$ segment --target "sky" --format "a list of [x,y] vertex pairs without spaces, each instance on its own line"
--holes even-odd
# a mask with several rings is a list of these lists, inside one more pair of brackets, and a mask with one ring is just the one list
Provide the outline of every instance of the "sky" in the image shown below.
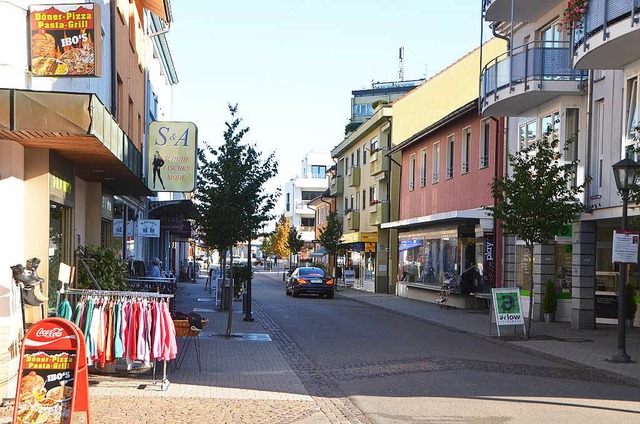
[[[398,81],[398,49],[405,47],[405,80],[432,76],[480,45],[481,0],[232,0],[176,0],[171,2],[174,19],[167,37],[180,82],[174,87],[173,120],[194,122],[198,127],[199,144],[207,143],[216,147],[222,144],[225,122],[230,120],[227,104],[238,104],[244,126],[251,127],[244,140],[256,145],[264,156],[275,151],[280,167],[279,175],[266,186],[273,190],[298,174],[302,158],[309,150],[329,151],[344,139],[344,128],[350,116],[351,91],[371,87],[371,81]],[[490,36],[485,29],[485,41]]]

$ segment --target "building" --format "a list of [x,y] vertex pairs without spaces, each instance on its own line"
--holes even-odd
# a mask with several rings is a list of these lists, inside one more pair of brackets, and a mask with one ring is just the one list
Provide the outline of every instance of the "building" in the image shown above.
[[[327,224],[329,216],[331,213],[336,211],[336,201],[335,197],[330,195],[329,188],[323,194],[310,201],[308,205],[311,208],[315,210],[315,227],[314,250],[308,255],[313,258],[315,263],[320,263],[327,266],[333,266],[334,262],[332,257],[328,254],[326,250],[318,241]],[[335,166],[326,172],[330,175]]]
[[[146,186],[143,173],[143,148],[145,140],[147,106],[146,102],[147,38],[150,17],[155,15],[166,22],[172,21],[168,1],[146,0],[106,2],[99,0],[93,3],[53,1],[44,6],[39,2],[4,2],[0,4],[0,36],[13,40],[17,34],[30,34],[29,43],[4,43],[0,50],[3,63],[0,72],[0,195],[12,203],[2,214],[0,230],[10,242],[0,243],[0,268],[5,269],[34,257],[42,259],[37,274],[45,279],[43,290],[49,300],[45,307],[26,306],[24,315],[27,325],[49,315],[56,306],[56,292],[60,287],[58,271],[61,263],[73,265],[77,247],[89,244],[116,247],[126,258],[137,259],[143,255],[142,244],[137,243],[132,223],[145,215],[144,197],[154,195]],[[20,340],[23,330],[19,291],[8,272],[0,280],[3,293],[0,297],[0,351],[5,352],[0,359],[0,398],[12,398],[15,392]],[[56,16],[81,7],[83,16],[90,15],[83,30],[47,31],[43,35],[37,28],[47,17],[36,18],[35,12],[45,10]]]
[[315,234],[315,210],[309,206],[309,202],[322,194],[327,190],[328,186],[327,170],[334,164],[329,153],[321,151],[312,151],[306,154],[301,162],[300,172],[296,176],[286,183],[284,188],[285,208],[285,216],[290,219],[290,225],[298,230],[305,242],[310,243],[316,239]]
[[[636,145],[634,128],[637,124],[638,78],[640,71],[640,52],[629,47],[639,39],[637,2],[589,2],[575,30],[564,30],[574,25],[563,25],[562,19],[570,3],[566,1],[534,2],[519,0],[512,2],[495,0],[483,3],[484,17],[499,35],[509,39],[510,47],[492,60],[482,71],[481,110],[485,116],[499,115],[508,116],[507,125],[508,148],[512,152],[541,135],[549,127],[562,143],[572,140],[567,153],[569,159],[579,159],[578,182],[592,179],[581,199],[588,208],[571,227],[547,244],[534,247],[533,252],[528,252],[519,240],[509,237],[504,239],[504,285],[522,287],[524,294],[529,294],[529,273],[533,272],[535,300],[534,319],[541,319],[540,303],[545,281],[552,280],[561,295],[556,319],[570,322],[574,329],[594,329],[596,321],[611,322],[617,317],[616,295],[619,267],[612,263],[612,235],[614,229],[619,228],[621,204],[610,167],[625,156],[626,149]],[[631,265],[627,279],[637,290],[639,277],[637,265]],[[529,255],[534,255],[536,265],[532,271],[525,265]],[[636,209],[631,209],[631,215],[637,215]]]
[[351,108],[352,112],[350,122],[360,124],[373,115],[374,112],[373,103],[379,101],[383,101],[387,103],[391,103],[395,100],[419,85],[425,80],[424,79],[413,80],[389,82],[372,82],[371,88],[352,91]]
[[[493,203],[490,187],[493,178],[501,175],[503,159],[499,141],[503,138],[501,121],[478,116],[478,99],[474,99],[391,149],[390,154],[400,151],[401,157],[399,220],[384,224],[383,228],[398,229],[398,276],[397,292],[399,296],[428,301],[435,301],[445,280],[451,281],[452,294],[448,303],[462,308],[471,306],[469,293],[488,292],[496,285],[495,275],[501,273],[500,262],[494,259],[501,253],[495,250],[495,231],[501,231],[482,207]],[[477,79],[477,74],[469,73],[468,78]]]

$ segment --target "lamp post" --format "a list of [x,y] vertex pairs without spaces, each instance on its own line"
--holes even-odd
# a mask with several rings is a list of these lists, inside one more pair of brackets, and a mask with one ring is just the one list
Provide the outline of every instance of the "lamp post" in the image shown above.
[[[625,158],[612,166],[617,189],[621,196],[622,200],[622,232],[628,231],[628,220],[627,213],[630,188],[636,184],[637,177],[637,173],[640,168],[640,164],[629,158]],[[613,362],[630,362],[630,358],[626,351],[626,282],[628,263],[620,263],[620,276],[618,286],[618,313],[617,336],[617,350],[612,359]]]

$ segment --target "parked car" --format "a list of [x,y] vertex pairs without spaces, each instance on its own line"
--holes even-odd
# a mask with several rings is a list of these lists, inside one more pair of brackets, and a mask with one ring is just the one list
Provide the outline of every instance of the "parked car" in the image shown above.
[[326,276],[324,271],[320,268],[314,267],[299,267],[292,272],[290,276],[286,281],[286,288],[285,286],[286,295],[291,295],[296,298],[301,294],[316,294],[330,299],[334,297],[334,282],[333,278]]

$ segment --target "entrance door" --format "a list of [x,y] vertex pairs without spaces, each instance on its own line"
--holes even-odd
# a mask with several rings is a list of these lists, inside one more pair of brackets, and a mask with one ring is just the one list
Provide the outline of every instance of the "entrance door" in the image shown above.
[[72,208],[66,207],[54,202],[50,202],[50,226],[49,257],[48,294],[49,299],[48,303],[49,315],[53,312],[55,313],[56,303],[56,292],[61,289],[61,284],[58,279],[60,263],[65,263],[72,266],[73,260],[73,241]]

